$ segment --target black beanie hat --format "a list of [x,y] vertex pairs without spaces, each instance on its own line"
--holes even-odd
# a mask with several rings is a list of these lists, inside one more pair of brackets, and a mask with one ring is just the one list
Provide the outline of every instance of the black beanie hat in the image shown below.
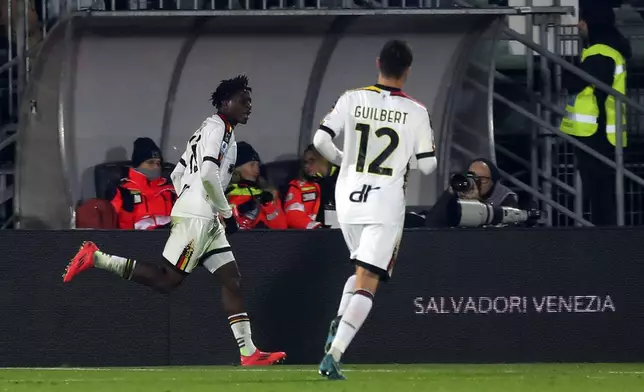
[[145,137],[147,138],[140,138],[136,139],[134,143],[134,147],[131,159],[133,167],[137,167],[147,160],[150,159],[163,159],[161,152],[159,148],[152,139]]
[[610,4],[606,4],[599,0],[594,0],[590,1],[580,1],[579,19],[585,21],[588,26],[614,26],[616,22],[616,17],[613,9]]
[[237,142],[237,157],[235,165],[236,168],[245,164],[246,163],[253,161],[261,162],[260,158],[257,152],[251,145],[246,142]]

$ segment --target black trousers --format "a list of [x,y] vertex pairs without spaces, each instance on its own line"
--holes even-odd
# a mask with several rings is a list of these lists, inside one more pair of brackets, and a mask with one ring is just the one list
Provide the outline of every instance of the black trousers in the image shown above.
[[[591,222],[597,226],[613,226],[617,224],[616,201],[616,171],[612,168],[599,161],[598,159],[576,148],[575,153],[577,161],[577,166],[582,180],[584,200],[590,200],[592,216]],[[579,140],[611,160],[615,161],[615,147],[608,142],[604,128],[602,126],[592,137],[576,138]]]

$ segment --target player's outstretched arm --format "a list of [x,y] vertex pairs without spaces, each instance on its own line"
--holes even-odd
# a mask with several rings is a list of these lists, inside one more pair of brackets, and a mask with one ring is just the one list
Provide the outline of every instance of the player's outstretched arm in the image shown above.
[[329,161],[335,164],[340,164],[343,156],[343,152],[337,148],[337,147],[333,142],[331,135],[326,131],[322,129],[318,129],[314,136],[313,143],[318,152],[323,156]]
[[232,215],[232,210],[227,200],[224,192],[222,188],[219,172],[219,167],[215,161],[210,159],[210,157],[205,157],[200,169],[200,174],[203,185],[208,195],[210,204],[214,212],[219,213],[225,218],[230,218]]

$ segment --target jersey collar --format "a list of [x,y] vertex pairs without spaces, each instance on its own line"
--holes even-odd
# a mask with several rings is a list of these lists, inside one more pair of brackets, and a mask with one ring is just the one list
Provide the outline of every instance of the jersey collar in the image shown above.
[[217,114],[225,124],[227,127],[234,128],[234,127],[229,121],[226,116],[218,112]]
[[397,92],[401,91],[401,89],[383,85],[381,84],[375,84],[375,88],[376,87],[380,89],[392,92]]

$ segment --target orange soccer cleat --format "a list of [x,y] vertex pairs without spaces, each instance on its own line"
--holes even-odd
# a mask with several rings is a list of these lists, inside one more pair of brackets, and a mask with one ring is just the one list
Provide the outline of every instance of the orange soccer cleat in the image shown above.
[[86,270],[94,267],[94,253],[99,249],[92,241],[85,241],[81,246],[77,253],[68,265],[63,276],[63,281],[66,283],[71,281],[78,274]]
[[248,356],[241,356],[241,366],[268,366],[278,364],[283,362],[286,358],[286,352],[276,352],[272,353],[264,352],[257,350],[252,355]]

